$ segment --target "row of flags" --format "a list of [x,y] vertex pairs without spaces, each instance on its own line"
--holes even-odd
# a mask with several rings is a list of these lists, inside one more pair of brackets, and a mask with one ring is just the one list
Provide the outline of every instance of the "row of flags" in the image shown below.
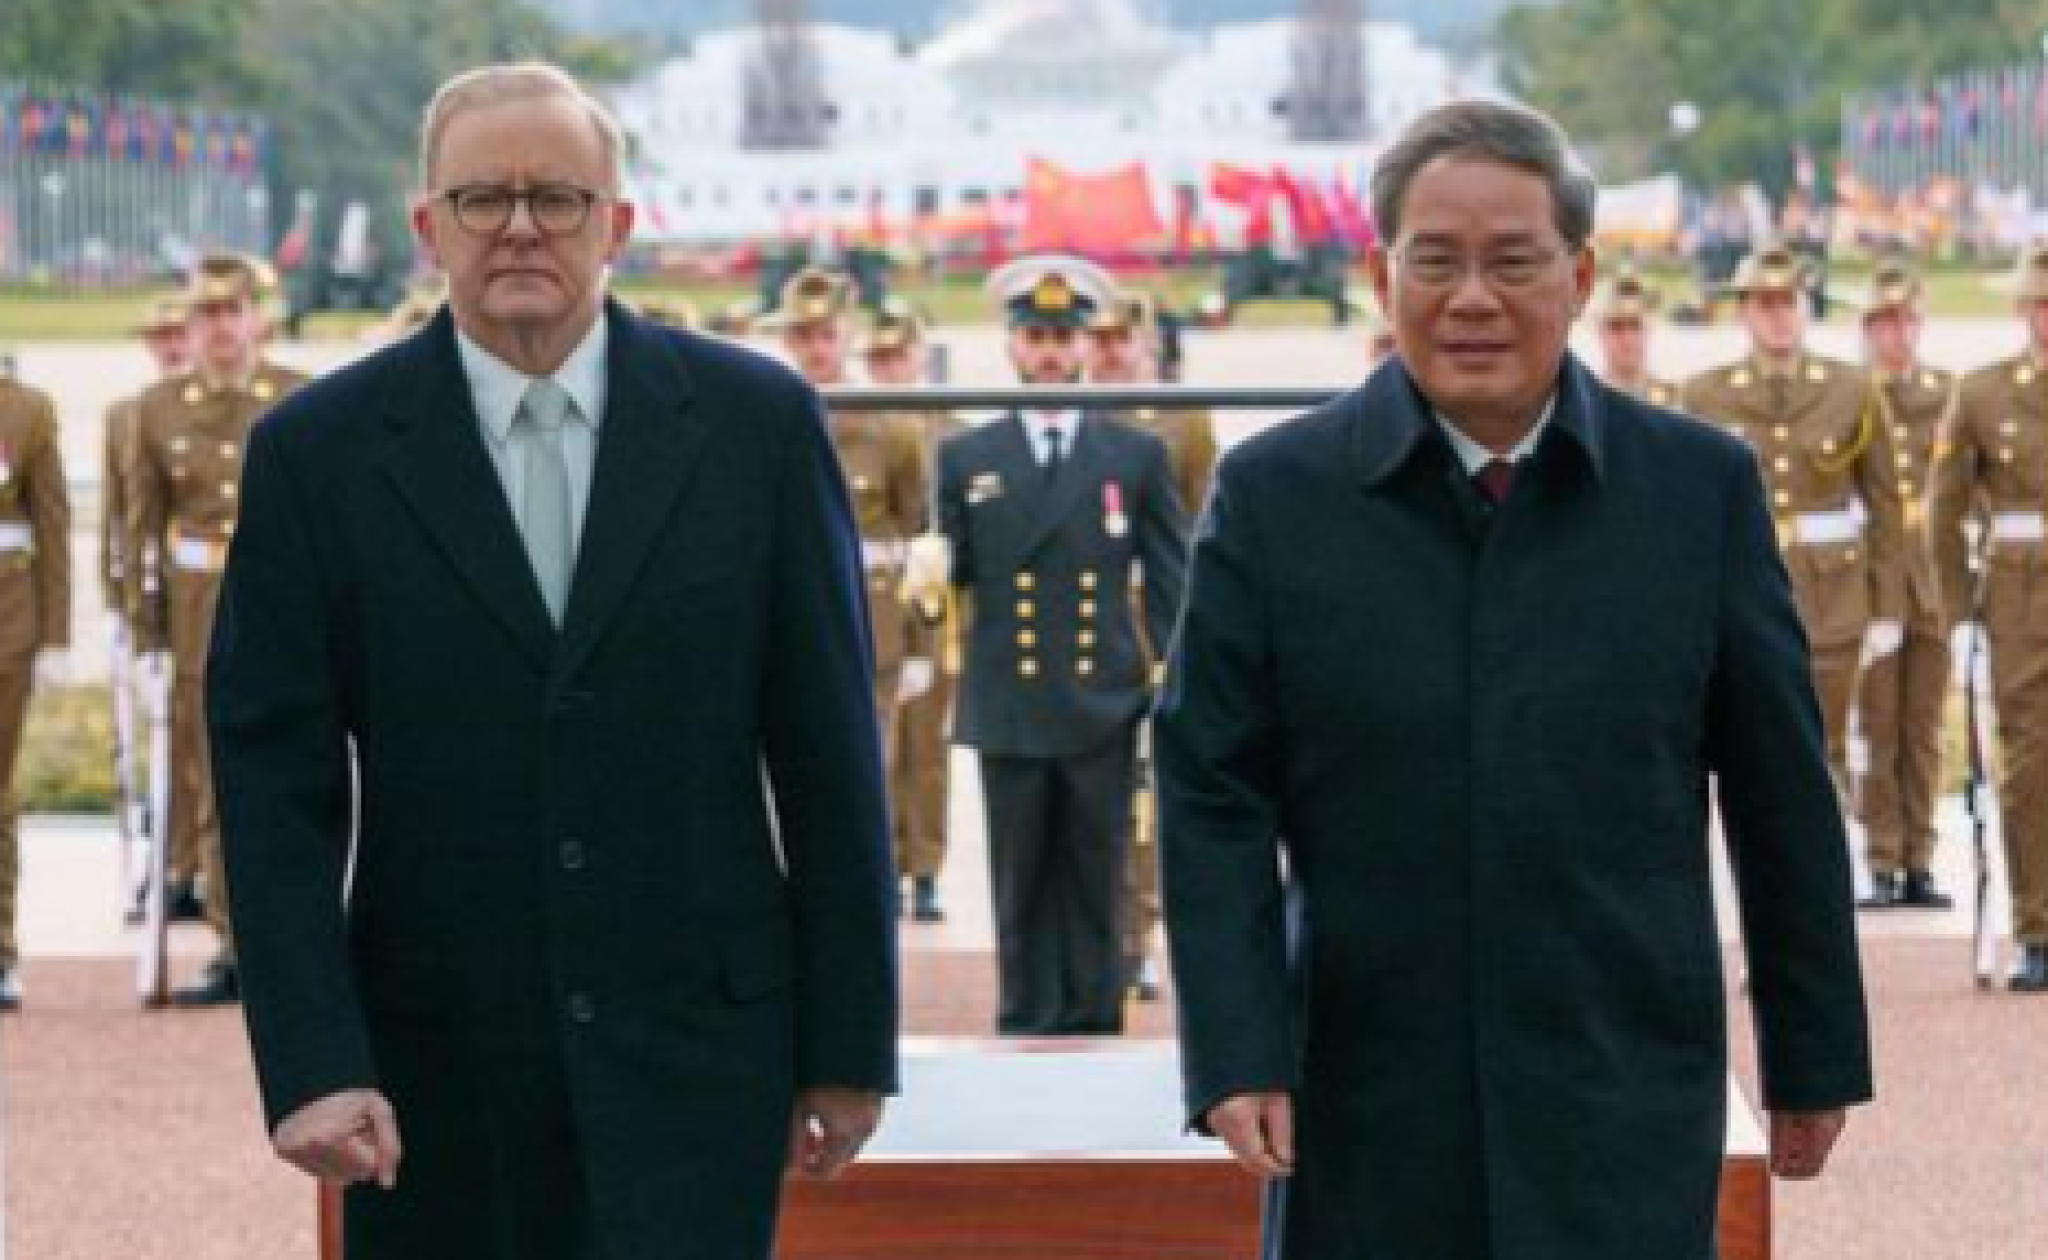
[[1979,71],[1959,78],[1867,96],[1851,103],[1844,140],[1872,150],[1930,148],[1946,142],[1971,141],[1993,127],[2008,128],[2023,121],[2038,136],[2048,136],[2048,63]]
[[272,141],[269,128],[261,119],[242,114],[177,107],[157,103],[78,95],[54,95],[0,85],[0,157],[36,157],[71,161],[101,160],[177,168],[206,168],[254,179],[265,167]]

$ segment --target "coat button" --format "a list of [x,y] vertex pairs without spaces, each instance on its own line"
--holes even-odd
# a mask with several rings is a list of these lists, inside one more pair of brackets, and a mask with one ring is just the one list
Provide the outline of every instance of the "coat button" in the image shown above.
[[578,871],[584,868],[587,862],[587,852],[585,846],[579,841],[571,839],[561,842],[558,848],[558,858],[561,868],[567,871]]
[[594,1023],[596,1016],[596,1008],[594,1000],[589,994],[579,991],[569,995],[566,1004],[567,1013],[572,1022],[581,1025],[588,1025]]

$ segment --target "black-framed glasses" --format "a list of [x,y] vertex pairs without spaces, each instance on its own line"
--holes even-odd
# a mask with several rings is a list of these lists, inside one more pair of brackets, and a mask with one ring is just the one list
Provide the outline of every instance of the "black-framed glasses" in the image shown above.
[[592,208],[605,194],[567,183],[539,183],[523,189],[501,184],[471,184],[440,192],[439,199],[447,201],[459,226],[477,235],[494,235],[504,231],[512,221],[517,207],[523,203],[533,224],[543,235],[565,235],[577,232],[588,222]]
[[1498,293],[1528,290],[1552,275],[1551,268],[1563,257],[1576,252],[1538,245],[1516,245],[1469,260],[1448,247],[1430,241],[1397,247],[1392,253],[1406,275],[1417,287],[1434,291],[1450,290],[1462,283],[1469,272],[1477,271],[1486,285]]

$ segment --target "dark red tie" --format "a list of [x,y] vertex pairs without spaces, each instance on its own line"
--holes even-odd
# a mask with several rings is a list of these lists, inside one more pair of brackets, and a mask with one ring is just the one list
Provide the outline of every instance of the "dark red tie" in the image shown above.
[[1473,475],[1474,482],[1491,503],[1497,505],[1503,501],[1507,495],[1514,476],[1514,462],[1504,459],[1496,458],[1489,461]]

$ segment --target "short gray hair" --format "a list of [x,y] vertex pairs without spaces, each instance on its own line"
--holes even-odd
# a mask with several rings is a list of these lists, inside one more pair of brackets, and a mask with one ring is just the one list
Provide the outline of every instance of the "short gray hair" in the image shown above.
[[1490,101],[1462,100],[1441,105],[1415,119],[1376,162],[1369,180],[1372,208],[1381,241],[1390,242],[1399,235],[1403,202],[1416,175],[1438,158],[1453,157],[1492,162],[1522,170],[1543,179],[1550,192],[1555,224],[1561,236],[1575,249],[1587,244],[1593,233],[1597,183],[1573,156],[1563,130],[1547,116],[1526,107]]
[[420,189],[432,189],[434,168],[444,134],[453,117],[468,110],[511,102],[561,98],[578,104],[589,118],[599,138],[608,174],[615,184],[621,181],[624,147],[622,128],[607,108],[562,68],[539,60],[481,66],[461,73],[444,82],[428,105],[422,121],[419,160]]

